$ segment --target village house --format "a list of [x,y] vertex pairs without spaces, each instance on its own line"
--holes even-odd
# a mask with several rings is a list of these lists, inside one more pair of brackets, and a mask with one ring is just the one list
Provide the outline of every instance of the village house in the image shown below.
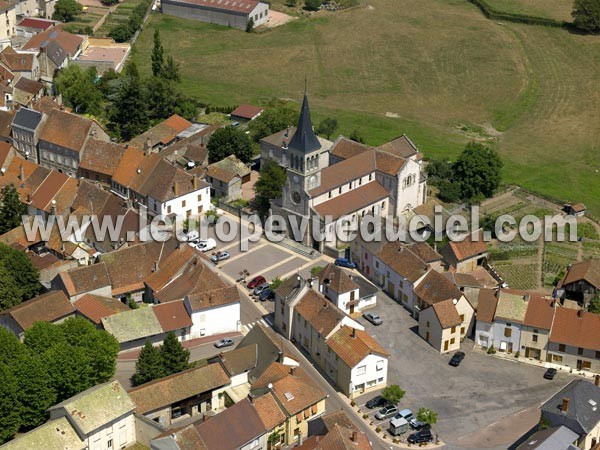
[[326,395],[312,379],[306,374],[302,368],[294,366],[288,366],[274,361],[251,386],[251,396],[256,399],[266,395],[272,395],[275,402],[265,398],[263,403],[270,403],[276,405],[286,418],[283,426],[282,439],[285,445],[292,446],[299,443],[308,435],[309,423],[314,423],[325,411],[325,403]]
[[574,450],[578,448],[573,445],[578,440],[578,435],[566,427],[561,425],[562,426],[542,429],[527,437],[527,440],[516,448],[516,450],[532,450],[548,448],[554,450]]
[[97,385],[48,409],[51,421],[65,418],[73,428],[79,437],[85,444],[85,448],[94,449],[105,448],[117,448],[121,449],[133,445],[136,441],[136,430],[134,414],[135,405],[121,384],[117,380]]
[[38,6],[38,1],[32,0],[18,2],[17,13],[19,16],[19,4],[21,7],[22,14],[26,16],[34,16],[32,17],[25,17],[19,21],[16,27],[16,35],[26,37],[24,38],[29,38],[36,34],[40,33],[51,27],[61,23],[58,21],[38,18],[39,13]]
[[224,409],[224,399],[219,394],[219,390],[230,383],[229,378],[223,369],[219,364],[209,364],[202,367],[193,368],[131,388],[128,393],[135,406],[135,412],[166,427],[175,426],[179,422],[201,415],[205,415],[209,412],[215,412]]
[[600,402],[600,389],[597,385],[598,379],[595,384],[582,379],[577,379],[572,381],[541,405],[541,419],[551,428],[563,426],[571,430],[576,436],[575,444],[578,449],[585,450],[595,449],[600,440],[600,412],[597,407]]
[[582,217],[585,215],[586,211],[586,206],[582,203],[578,203],[576,204],[567,204],[564,209],[567,213],[568,214],[577,217]]
[[342,411],[336,411],[325,415],[320,418],[323,426],[295,449],[300,450],[343,449],[372,450],[371,444],[365,433],[359,430],[349,417]]
[[78,168],[78,176],[94,181],[98,182],[106,186],[110,186],[112,178],[117,167],[126,148],[125,144],[121,144],[95,139],[89,139],[86,143]]
[[13,145],[24,158],[31,158],[34,162],[39,163],[38,158],[38,144],[40,131],[43,127],[45,117],[43,114],[32,109],[22,107],[15,114],[12,124],[12,129]]
[[40,82],[23,77],[22,77],[13,85],[13,101],[16,107],[22,106],[29,107],[43,96],[44,86]]
[[109,277],[104,264],[95,264],[93,265],[80,267],[63,272],[57,275],[51,284],[53,290],[62,290],[68,297],[72,303],[86,294],[93,294],[107,297],[111,297],[111,285]]
[[242,198],[242,185],[250,180],[251,169],[234,155],[230,155],[219,162],[208,165],[206,172],[206,180],[211,186],[211,196],[216,197],[226,202]]
[[0,24],[0,48],[3,49],[6,47],[11,45],[11,39],[9,39],[17,34],[15,29],[17,20],[16,19],[16,1],[10,1],[3,0],[0,4],[0,12],[4,17]]
[[250,22],[255,27],[262,25],[267,22],[269,13],[269,4],[256,0],[243,0],[239,1],[219,0],[215,1],[205,0],[166,0],[161,4],[163,13],[168,15],[231,27],[245,30]]
[[528,303],[521,330],[520,345],[520,356],[539,361],[546,361],[549,338],[554,319],[555,305],[555,300],[532,294]]
[[89,45],[85,48],[73,62],[84,69],[94,67],[100,77],[110,70],[120,73],[124,66],[126,60],[129,56],[131,50],[131,46],[128,42],[117,43],[111,38],[88,37],[88,41]]
[[10,331],[22,341],[25,331],[32,327],[35,323],[40,321],[54,323],[59,323],[70,317],[74,316],[75,310],[66,295],[61,291],[50,291],[45,293],[24,302],[10,309],[0,312],[0,326],[2,326]]
[[565,276],[559,283],[557,287],[559,295],[562,299],[570,299],[578,301],[582,306],[587,307],[591,299],[600,292],[600,259],[592,259],[587,261],[577,262],[568,267]]
[[93,323],[98,328],[102,328],[102,318],[108,317],[129,310],[129,307],[119,300],[109,297],[105,297],[92,294],[86,294],[72,303],[77,315],[85,318]]
[[0,53],[0,66],[13,73],[12,84],[13,85],[22,78],[30,80],[37,80],[40,75],[39,61],[36,57],[35,52],[27,51],[16,51],[10,46],[3,49]]
[[[307,232],[302,236],[294,236],[289,222],[287,236],[323,252],[326,240],[328,248],[336,248],[337,242],[334,231],[337,221],[341,219],[356,224],[367,214],[378,216],[396,216],[423,203],[426,195],[426,181],[421,168],[421,155],[415,148],[409,157],[397,155],[395,145],[365,149],[361,147],[355,155],[334,164],[330,164],[330,153],[336,153],[335,145],[353,145],[338,138],[336,144],[316,136],[313,130],[307,98],[305,94],[297,127],[283,130],[261,140],[261,165],[271,159],[286,169],[286,180],[281,198],[272,202],[273,213],[288,217],[294,216],[297,221],[315,221],[319,224],[311,224],[323,234],[325,239],[320,241]],[[330,219],[331,223],[326,223],[326,218]]]
[[379,289],[361,277],[353,274],[349,271],[333,264],[329,264],[318,274],[319,284],[319,291],[339,308],[347,314],[351,315],[362,312],[366,308],[374,307],[376,304],[376,295]]
[[192,133],[187,137],[188,130],[178,135],[181,136],[186,136],[174,143],[167,146],[159,151],[159,155],[171,163],[185,170],[193,170],[192,174],[198,175],[203,178],[205,169],[208,164],[208,151],[206,146],[212,135],[219,127],[212,125],[195,123],[192,127]]
[[264,110],[263,108],[252,105],[242,104],[230,113],[230,119],[235,121],[244,122],[248,122],[253,120],[260,116]]
[[461,241],[450,241],[447,245],[440,249],[440,254],[443,256],[449,270],[465,273],[471,272],[482,266],[488,255],[487,243],[483,241],[482,234],[479,230],[470,235],[466,235]]
[[184,132],[194,125],[190,122],[177,114],[176,113],[150,129],[132,139],[128,144],[141,150],[142,149],[146,152],[157,152],[163,148],[175,142],[179,134]]
[[59,171],[72,177],[76,176],[85,146],[89,139],[109,140],[109,136],[95,121],[64,111],[55,109],[50,112],[39,138],[39,161],[42,166]]
[[258,363],[259,353],[257,344],[248,344],[250,345],[238,346],[236,349],[220,353],[216,356],[207,360],[209,364],[216,363],[220,364],[227,374],[230,383],[217,392],[218,396],[222,398],[226,396],[232,401],[236,403],[246,398],[250,391],[250,383],[249,374],[257,367]]
[[24,434],[17,435],[14,439],[9,441],[0,447],[4,450],[27,450],[45,447],[44,448],[78,450],[86,450],[89,448],[70,423],[64,416],[54,420],[50,420],[36,428]]
[[470,336],[473,324],[474,314],[474,309],[461,291],[449,280],[437,271],[430,269],[415,288],[414,293],[417,301],[414,312],[419,322],[418,332],[420,336],[441,353],[449,352],[460,348],[460,344],[465,337]]

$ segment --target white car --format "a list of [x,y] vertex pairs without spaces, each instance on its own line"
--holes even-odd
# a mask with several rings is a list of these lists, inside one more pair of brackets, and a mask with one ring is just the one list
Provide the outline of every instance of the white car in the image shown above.
[[214,239],[210,238],[205,241],[203,241],[199,242],[196,246],[197,249],[203,252],[205,252],[213,250],[216,248],[216,242]]

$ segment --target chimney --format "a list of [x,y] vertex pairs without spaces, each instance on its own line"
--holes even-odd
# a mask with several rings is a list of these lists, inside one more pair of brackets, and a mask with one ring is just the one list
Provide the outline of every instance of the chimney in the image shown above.
[[563,413],[567,413],[569,408],[569,402],[570,402],[569,398],[565,398],[567,397],[563,398],[562,403],[561,410]]
[[254,398],[252,394],[250,392],[248,395],[248,398],[251,404],[255,403],[254,402]]
[[596,375],[594,381],[595,386],[600,387],[600,375]]
[[20,166],[20,171],[19,178],[22,182],[24,179],[24,168],[22,163]]
[[578,314],[577,312],[579,318],[581,319],[583,316],[583,309],[578,310]]
[[295,373],[295,369],[297,369],[293,366],[291,367],[290,368],[290,375],[294,375]]
[[280,350],[278,353],[277,362],[282,363],[283,363],[284,357],[284,355],[282,351]]
[[152,143],[150,138],[148,137],[144,145],[144,152],[145,156],[147,156],[151,153],[152,147]]
[[174,182],[173,190],[174,192],[175,197],[178,197],[178,186],[177,182]]
[[154,266],[154,270],[156,273],[159,269],[159,262],[157,261],[155,261]]
[[358,433],[355,429],[352,433],[352,437],[351,438],[352,442],[356,443],[357,441],[358,443]]
[[197,190],[198,186],[198,179],[196,174],[194,174],[193,177],[193,186],[194,190]]
[[352,328],[352,338],[356,338],[356,329],[354,328]]

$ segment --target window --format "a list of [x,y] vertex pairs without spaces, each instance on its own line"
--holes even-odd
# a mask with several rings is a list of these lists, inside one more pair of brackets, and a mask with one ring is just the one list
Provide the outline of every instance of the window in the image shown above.
[[565,348],[565,344],[559,344],[559,351],[561,352],[565,352],[566,346]]
[[579,347],[577,351],[577,353],[578,355],[582,355],[583,353],[583,348]]
[[455,338],[451,338],[450,343],[451,345],[455,343]]
[[560,355],[554,355],[553,353],[552,358],[552,362],[556,362],[561,363],[562,361],[562,356]]
[[383,370],[384,366],[384,360],[378,360],[376,364],[376,370],[379,371]]
[[461,314],[460,317],[461,322],[464,322],[464,318],[465,320],[464,314]]
[[532,341],[534,342],[538,342],[538,336],[539,335],[535,334],[533,335],[532,336]]
[[112,447],[113,449],[113,440],[111,439],[110,438],[107,442],[107,448],[111,449]]
[[430,323],[428,320],[426,323],[426,327],[429,328],[430,327]]
[[454,326],[451,328],[451,332],[452,334],[455,333],[456,329],[456,326]]
[[512,335],[512,329],[510,327],[506,327],[504,330],[504,336],[507,337],[511,337]]
[[382,378],[378,378],[377,381],[377,383],[382,383],[384,380],[383,376]]
[[168,205],[167,208],[167,214],[171,214],[171,205]]
[[533,333],[536,334],[540,333],[539,332],[537,329],[533,329]]
[[366,374],[366,366],[364,365],[362,366],[357,367],[356,374],[357,375],[362,375]]
[[596,351],[595,353],[595,357],[596,359],[600,359],[600,351]]
[[202,194],[199,194],[197,197],[197,201],[200,202],[202,201]]
[[201,214],[203,210],[203,207],[202,206],[198,206],[198,214]]
[[185,208],[186,206],[186,200],[183,200],[182,203],[182,208]]
[[591,367],[591,362],[589,361],[581,361],[581,369],[585,370],[589,370]]

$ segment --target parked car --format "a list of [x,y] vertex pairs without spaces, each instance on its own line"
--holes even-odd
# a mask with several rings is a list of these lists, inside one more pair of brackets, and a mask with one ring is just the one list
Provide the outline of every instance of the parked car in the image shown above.
[[266,282],[256,287],[255,288],[253,291],[253,295],[255,295],[259,296],[265,289],[270,288],[270,285]]
[[418,420],[416,419],[418,418],[414,417],[413,418],[409,420],[409,424],[412,429],[416,430],[420,430],[424,428],[429,426],[429,425],[425,423]]
[[267,287],[260,293],[259,298],[260,301],[265,301],[273,299],[275,295],[274,291],[269,287]]
[[384,406],[388,403],[386,399],[379,395],[375,397],[374,397],[367,402],[366,405],[367,408],[372,409],[376,408],[380,408]]
[[225,339],[221,339],[215,342],[214,345],[217,348],[221,348],[230,346],[234,345],[234,341],[232,339],[228,338],[223,338]]
[[196,230],[190,230],[186,235],[188,243],[189,242],[194,242],[196,243],[200,241],[200,236],[198,231]]
[[433,435],[430,428],[423,428],[423,429],[417,432],[412,434],[408,437],[408,441],[410,444],[423,443],[427,443],[432,441],[433,439]]
[[354,269],[356,268],[356,264],[346,258],[337,258],[334,263],[335,265],[347,268]]
[[382,320],[378,314],[374,313],[364,313],[363,316],[365,319],[372,323],[372,324],[377,326],[382,324]]
[[266,279],[261,275],[255,277],[247,284],[247,288],[252,289],[256,288],[258,286],[262,285],[266,283]]
[[454,354],[449,362],[449,365],[456,367],[458,367],[464,358],[466,353],[459,351]]
[[196,248],[202,252],[206,252],[212,250],[216,248],[216,242],[214,239],[210,238],[205,241],[201,241],[197,244]]
[[406,421],[410,421],[413,417],[413,414],[411,410],[409,409],[404,409],[400,411],[395,415],[395,418],[402,418],[406,420]]
[[394,405],[387,405],[382,408],[375,414],[375,418],[379,420],[383,420],[393,416],[398,412],[398,408]]
[[553,380],[557,372],[557,369],[553,368],[548,368],[546,372],[545,372],[543,376],[544,378],[549,380]]
[[229,259],[230,255],[227,251],[220,251],[215,254],[211,256],[211,261],[216,264],[217,263],[224,260]]

